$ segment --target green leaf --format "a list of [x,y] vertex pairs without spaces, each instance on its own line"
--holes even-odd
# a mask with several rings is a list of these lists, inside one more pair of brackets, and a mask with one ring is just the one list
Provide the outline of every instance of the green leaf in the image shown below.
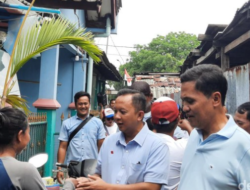
[[14,56],[10,77],[13,77],[26,62],[36,55],[43,52],[50,48],[56,45],[67,44],[72,44],[80,47],[89,54],[89,55],[95,62],[99,62],[100,60],[99,56],[101,56],[102,52],[94,43],[93,39],[93,35],[89,32],[85,32],[85,28],[76,28],[75,24],[70,23],[68,20],[61,18],[54,18],[50,21],[45,21],[41,26],[36,23],[29,29],[27,33],[22,33]]
[[7,95],[7,97],[6,102],[12,106],[14,108],[22,109],[25,113],[27,116],[29,112],[30,112],[28,108],[27,101],[19,96],[17,95]]

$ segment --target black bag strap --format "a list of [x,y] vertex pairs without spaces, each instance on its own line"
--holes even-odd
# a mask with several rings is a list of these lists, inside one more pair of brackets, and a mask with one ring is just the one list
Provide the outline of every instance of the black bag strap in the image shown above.
[[69,146],[70,143],[74,136],[78,133],[80,129],[82,129],[87,122],[94,116],[90,115],[88,118],[81,122],[77,128],[71,133],[69,137],[68,144],[67,146]]

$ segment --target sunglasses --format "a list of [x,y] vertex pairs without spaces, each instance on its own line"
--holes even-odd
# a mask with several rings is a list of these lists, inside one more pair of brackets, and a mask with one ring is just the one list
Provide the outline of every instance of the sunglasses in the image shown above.
[[106,118],[108,121],[113,120],[115,119],[112,117],[110,118]]

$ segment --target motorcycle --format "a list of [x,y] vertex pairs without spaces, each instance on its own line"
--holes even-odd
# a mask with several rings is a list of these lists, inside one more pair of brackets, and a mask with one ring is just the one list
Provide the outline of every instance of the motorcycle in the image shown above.
[[[97,160],[93,159],[87,159],[79,162],[77,161],[69,161],[71,162],[67,165],[60,163],[56,163],[56,166],[63,168],[60,170],[52,170],[53,173],[62,172],[63,172],[67,175],[64,176],[68,176],[72,178],[84,177],[88,177],[89,174],[92,175],[95,173],[95,169],[97,164]],[[48,160],[48,154],[46,153],[41,153],[31,157],[28,161],[30,163],[36,167],[37,168],[38,168],[44,165]],[[46,184],[46,182],[45,182],[47,189],[59,189],[59,184],[54,185],[50,184]],[[53,184],[53,178],[50,178],[52,181]],[[45,179],[47,178],[42,178]]]
[[35,155],[30,158],[29,158],[28,162],[35,166],[37,168],[38,168],[44,165],[48,160],[48,154],[46,153],[39,153],[41,154],[37,154]]
[[[67,165],[60,163],[56,163],[56,166],[59,167],[66,169],[68,172],[68,176],[72,178],[84,177],[88,177],[88,175],[93,175],[95,173],[95,169],[97,164],[97,160],[93,159],[85,159],[87,160],[79,161],[69,161],[71,162]],[[64,170],[54,170],[54,172],[59,172]]]
[[[53,172],[65,172],[64,170],[66,169],[67,172],[69,177],[75,178],[80,177],[87,177],[89,174],[92,175],[95,173],[95,169],[97,164],[97,160],[93,159],[85,159],[87,160],[79,161],[70,161],[69,165],[67,165],[60,163],[56,163],[56,167],[60,167],[65,169],[59,170],[53,170]],[[31,157],[28,161],[30,163],[36,167],[37,168],[41,167],[42,166],[47,162],[48,158],[48,154],[46,153],[41,153]]]

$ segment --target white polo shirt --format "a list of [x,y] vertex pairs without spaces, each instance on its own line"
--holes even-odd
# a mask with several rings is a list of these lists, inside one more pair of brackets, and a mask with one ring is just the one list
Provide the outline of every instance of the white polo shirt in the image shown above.
[[160,133],[157,133],[157,135],[161,137],[166,144],[168,145],[170,154],[170,173],[169,173],[167,189],[170,190],[175,189],[178,185],[180,181],[180,170],[181,168],[182,160],[187,143],[188,139],[182,139],[174,140],[171,136]]

